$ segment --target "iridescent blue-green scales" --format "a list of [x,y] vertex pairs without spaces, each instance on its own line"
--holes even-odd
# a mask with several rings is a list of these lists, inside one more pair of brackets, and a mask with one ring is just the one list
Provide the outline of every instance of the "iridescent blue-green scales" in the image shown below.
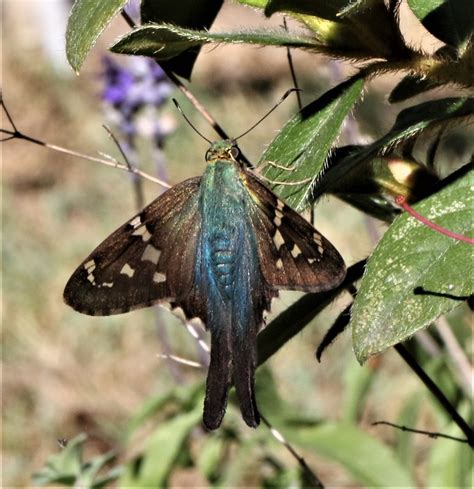
[[203,176],[187,180],[170,189],[116,231],[95,249],[71,277],[64,291],[65,302],[80,312],[92,315],[118,314],[168,301],[173,309],[180,308],[188,319],[199,317],[211,334],[211,360],[208,373],[203,421],[207,429],[215,429],[220,425],[225,412],[229,387],[234,384],[244,421],[254,428],[260,421],[254,393],[254,377],[257,360],[257,334],[262,325],[264,312],[270,310],[271,298],[278,296],[278,289],[292,289],[316,292],[330,289],[339,285],[345,274],[344,262],[334,247],[305,220],[282,202],[239,161],[237,147],[233,141],[225,140],[213,144],[206,154],[208,165]]

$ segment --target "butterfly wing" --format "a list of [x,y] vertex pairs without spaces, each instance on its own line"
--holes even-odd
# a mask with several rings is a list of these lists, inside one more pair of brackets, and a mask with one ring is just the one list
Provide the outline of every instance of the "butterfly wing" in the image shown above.
[[300,290],[310,292],[320,292],[332,289],[338,286],[345,277],[346,269],[343,259],[333,245],[317,231],[314,227],[282,201],[270,190],[253,175],[245,171],[246,184],[252,199],[250,214],[255,228],[259,230],[258,243],[258,249],[262,272],[267,283],[275,289],[283,289]]
[[64,295],[65,302],[76,310],[85,314],[101,316],[123,313],[132,310],[149,306],[163,301],[178,302],[184,297],[189,298],[192,290],[193,303],[187,312],[191,317],[196,316],[206,321],[204,308],[205,300],[198,291],[193,289],[195,255],[200,237],[200,221],[198,201],[200,178],[191,178],[168,190],[113,233],[90,254],[72,275],[65,288]]

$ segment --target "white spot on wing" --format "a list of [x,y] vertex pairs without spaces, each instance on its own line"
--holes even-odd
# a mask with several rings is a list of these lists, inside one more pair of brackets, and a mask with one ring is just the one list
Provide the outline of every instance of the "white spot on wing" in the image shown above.
[[283,267],[283,263],[281,259],[282,258],[279,258],[276,264],[277,268],[278,269],[282,269]]
[[277,200],[277,209],[281,211],[283,210],[285,206],[284,202],[280,201],[282,200]]
[[319,245],[318,246],[318,251],[322,256],[324,252],[324,250],[323,246]]
[[294,258],[297,258],[302,252],[298,245],[296,244],[294,244],[293,249],[292,247],[291,253]]
[[157,264],[159,260],[161,253],[161,251],[149,243],[146,247],[141,259],[143,261],[147,261],[145,260],[152,262],[153,264]]
[[95,262],[93,259],[84,264],[84,268],[89,272],[87,273],[91,273],[95,270],[96,266]]
[[153,281],[157,283],[165,282],[166,280],[166,275],[162,273],[156,271],[153,277]]
[[148,231],[145,226],[143,226],[138,228],[131,234],[134,236],[141,236],[143,241],[147,241],[150,239],[151,235]]
[[141,219],[140,215],[138,216],[136,216],[129,224],[135,228],[139,227],[141,223]]
[[313,235],[313,238],[317,245],[322,247],[322,240],[321,235],[315,232]]
[[131,278],[132,278],[135,272],[135,271],[127,262],[122,268],[120,272],[122,274],[124,274]]
[[278,209],[275,209],[275,215],[279,218],[281,219],[282,218],[284,214],[283,213],[280,209],[276,208]]
[[112,288],[114,284],[113,282],[105,282],[101,284],[101,286],[108,287],[108,288]]
[[281,218],[277,216],[276,215],[274,219],[274,223],[278,228],[281,224]]
[[284,239],[280,232],[278,228],[277,227],[275,234],[273,238],[274,243],[278,251],[285,243]]

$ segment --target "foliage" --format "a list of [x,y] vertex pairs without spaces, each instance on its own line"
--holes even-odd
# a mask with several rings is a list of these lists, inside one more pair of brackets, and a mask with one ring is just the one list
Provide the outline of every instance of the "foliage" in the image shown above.
[[[177,2],[163,1],[164,14],[153,11],[153,2],[142,2],[142,17],[148,24],[136,27],[113,44],[111,52],[153,57],[169,71],[189,78],[200,46],[211,43],[241,43],[289,47],[354,62],[357,74],[308,103],[285,124],[260,158],[262,173],[279,195],[300,211],[309,208],[323,193],[332,193],[367,213],[388,222],[389,228],[370,257],[353,305],[351,323],[355,353],[360,362],[410,337],[474,293],[473,277],[462,273],[473,259],[470,245],[433,231],[406,213],[401,214],[394,200],[399,194],[412,203],[420,214],[448,229],[472,237],[473,174],[468,162],[458,161],[455,166],[464,168],[441,178],[432,166],[443,133],[456,125],[468,123],[474,112],[474,99],[462,95],[462,89],[474,87],[474,3],[457,0],[408,0],[409,7],[427,31],[445,44],[431,55],[407,44],[399,26],[397,1],[368,0],[319,2],[300,0],[238,0],[268,16],[283,12],[306,28],[305,34],[296,35],[283,29],[218,33],[208,31],[222,3],[200,0],[188,5],[200,15],[199,21]],[[220,432],[203,436],[199,426],[203,390],[201,384],[151,400],[132,423],[130,435],[151,420],[160,420],[137,457],[125,462],[118,472],[94,479],[111,457],[103,456],[83,464],[80,451],[84,438],[73,440],[61,454],[52,456],[43,471],[34,478],[37,484],[61,483],[95,488],[116,476],[120,487],[166,486],[173,471],[183,467],[195,467],[211,485],[228,487],[248,480],[263,486],[303,486],[308,484],[303,468],[289,468],[280,446],[262,430],[240,433],[235,410],[230,405],[228,422]],[[356,426],[376,371],[360,370],[351,359],[347,363],[347,377],[350,381],[343,404],[345,418],[342,422],[301,418],[297,409],[278,396],[270,371],[262,367],[258,377],[258,397],[269,402],[272,421],[294,445],[338,463],[360,484],[414,486],[415,470],[411,449],[413,434],[403,433],[389,447]],[[390,104],[404,100],[413,104],[400,111],[392,128],[372,143],[348,147],[336,147],[341,130],[371,80],[384,73],[405,73],[404,78],[387,94]],[[303,328],[344,289],[360,279],[361,267],[352,268],[343,286],[329,294],[308,294],[275,319],[259,336],[259,357],[261,363]],[[68,57],[73,68],[78,71],[99,35],[119,12],[125,2],[76,0],[69,22],[67,40]],[[443,440],[432,449],[430,485],[465,485],[471,474],[468,449]],[[399,415],[404,424],[416,424],[418,404],[411,399]],[[459,95],[434,100],[428,89],[449,85],[457,88]],[[430,99],[415,103],[410,100],[421,93]],[[259,467],[258,481],[252,480],[251,468]],[[433,360],[418,358],[428,370]],[[428,152],[415,151],[415,146],[428,146]],[[453,399],[463,398],[455,385]]]

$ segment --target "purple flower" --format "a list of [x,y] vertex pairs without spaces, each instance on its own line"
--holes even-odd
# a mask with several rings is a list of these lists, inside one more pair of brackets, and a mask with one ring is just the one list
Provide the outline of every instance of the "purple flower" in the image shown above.
[[128,58],[126,64],[119,63],[109,56],[103,58],[104,69],[103,73],[104,87],[102,93],[102,98],[109,123],[115,127],[123,148],[133,160],[137,154],[136,147],[136,138],[140,136],[150,140],[153,148],[158,151],[162,148],[167,135],[172,131],[169,119],[163,119],[156,113],[167,101],[172,91],[171,85],[167,77],[159,65],[149,58],[141,57]]
[[105,81],[105,86],[102,94],[102,98],[104,101],[113,105],[118,105],[126,101],[128,92],[132,87],[134,83],[133,75],[127,70],[117,63],[110,56],[104,56],[102,60],[104,67],[103,77]]
[[140,21],[140,1],[138,0],[129,0],[129,1],[125,7],[125,10],[130,17],[137,23]]

